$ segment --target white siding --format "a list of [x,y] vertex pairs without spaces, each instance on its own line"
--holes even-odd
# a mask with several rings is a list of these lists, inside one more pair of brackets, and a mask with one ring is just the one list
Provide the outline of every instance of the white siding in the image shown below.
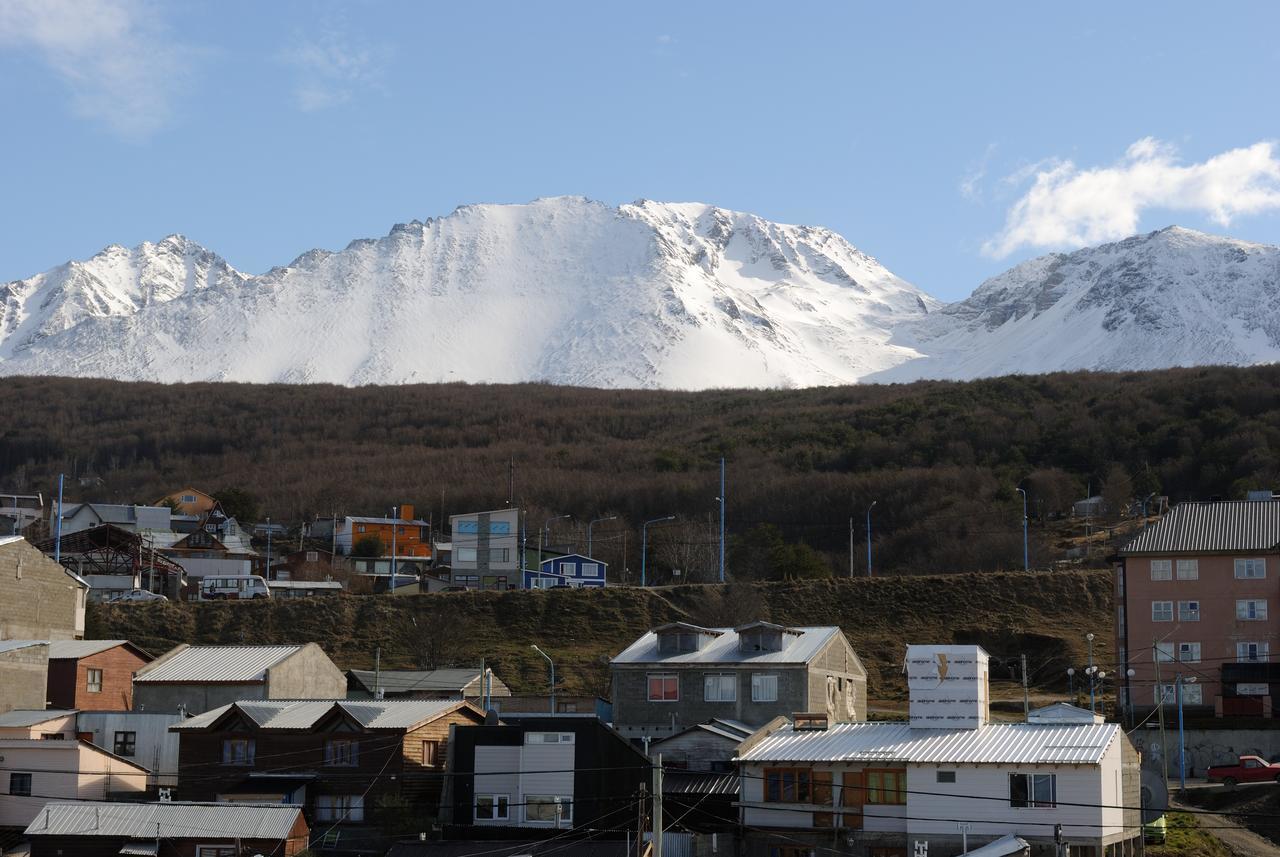
[[[521,818],[520,809],[515,804],[520,803],[519,771],[522,747],[516,746],[476,746],[475,751],[475,775],[473,795],[494,794],[507,795],[510,803],[510,820],[475,820],[476,825],[497,825],[504,826],[515,823]],[[495,772],[485,776],[484,772]]]

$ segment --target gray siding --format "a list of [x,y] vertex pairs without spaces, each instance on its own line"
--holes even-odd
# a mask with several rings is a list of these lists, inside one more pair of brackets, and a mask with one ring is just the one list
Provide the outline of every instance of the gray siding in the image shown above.
[[0,713],[12,710],[44,710],[46,706],[46,696],[49,646],[42,644],[0,652]]
[[168,731],[169,726],[182,720],[178,714],[131,712],[80,711],[76,717],[76,731],[92,733],[91,743],[109,751],[114,751],[115,732],[134,732],[136,736],[135,754],[129,760],[151,771],[150,785],[177,786],[179,735]]
[[236,701],[266,699],[266,688],[264,682],[237,684],[180,684],[134,683],[134,710],[161,713],[176,713],[180,708],[190,715],[200,714]]
[[280,663],[268,669],[266,699],[345,699],[347,694],[347,681],[345,673],[334,664],[316,643],[308,643],[303,648]]

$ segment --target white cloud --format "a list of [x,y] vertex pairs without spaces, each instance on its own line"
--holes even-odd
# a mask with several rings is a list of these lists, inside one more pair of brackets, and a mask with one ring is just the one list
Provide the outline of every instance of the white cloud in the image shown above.
[[158,11],[143,0],[0,0],[0,45],[32,50],[62,79],[71,92],[73,110],[80,116],[106,123],[114,132],[129,138],[144,138],[161,128],[170,117],[172,99],[186,72],[182,57],[190,53],[170,36]]
[[1280,209],[1280,163],[1274,142],[1266,141],[1227,151],[1199,163],[1181,164],[1173,146],[1149,137],[1133,143],[1120,161],[1110,166],[1082,170],[1069,160],[1050,160],[1035,165],[1018,180],[1035,177],[1031,188],[1009,209],[1004,230],[983,245],[984,254],[1001,259],[1023,246],[1040,247],[1082,246],[1125,237],[1138,231],[1141,213],[1150,208],[1199,213],[1226,228],[1235,217]]
[[976,201],[982,198],[982,184],[987,174],[989,163],[997,148],[997,144],[993,142],[988,144],[981,159],[970,167],[968,171],[961,181],[959,187],[961,195],[967,199]]
[[297,77],[294,95],[299,108],[308,112],[326,109],[349,101],[359,90],[378,86],[388,51],[353,43],[336,27],[330,27],[317,37],[299,36],[289,48],[282,52],[281,59],[293,68]]

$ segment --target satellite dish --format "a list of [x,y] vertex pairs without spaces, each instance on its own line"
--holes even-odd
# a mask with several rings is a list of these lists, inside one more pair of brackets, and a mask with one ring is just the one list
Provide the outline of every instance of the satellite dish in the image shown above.
[[1153,770],[1143,769],[1141,773],[1141,805],[1142,809],[1141,818],[1143,824],[1153,823],[1167,811],[1169,802],[1168,791],[1161,774]]

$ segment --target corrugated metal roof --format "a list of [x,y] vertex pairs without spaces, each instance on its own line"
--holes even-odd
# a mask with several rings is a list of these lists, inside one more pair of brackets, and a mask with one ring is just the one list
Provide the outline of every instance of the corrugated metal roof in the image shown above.
[[391,701],[304,700],[300,701],[243,701],[229,704],[173,725],[171,730],[184,731],[204,729],[218,721],[233,707],[262,729],[285,730],[308,730],[335,709],[341,709],[367,729],[407,729],[440,716],[461,707],[470,707],[468,703],[452,700],[395,700]]
[[1181,503],[1168,512],[1161,520],[1142,531],[1119,552],[1123,555],[1153,553],[1199,553],[1225,551],[1266,551],[1280,546],[1280,501],[1219,501]]
[[5,536],[0,536],[0,547],[13,543],[25,540],[23,536],[19,535],[7,535]]
[[612,664],[696,664],[719,663],[768,664],[806,664],[821,651],[841,630],[835,626],[792,628],[797,633],[783,635],[789,642],[781,652],[744,652],[739,650],[739,635],[733,628],[718,628],[704,629],[719,635],[712,639],[699,651],[663,655],[658,653],[656,631],[649,631],[613,659]]
[[127,803],[78,801],[74,803],[51,802],[45,805],[26,829],[26,835],[131,837],[142,839],[192,839],[210,837],[256,839],[283,839],[288,837],[301,812],[298,806],[225,803]]
[[87,657],[118,646],[128,644],[128,640],[58,640],[50,642],[50,659],[77,659]]
[[737,795],[739,791],[739,777],[734,773],[667,770],[663,776],[663,790],[665,794],[716,795]]
[[134,683],[199,682],[244,682],[263,681],[267,670],[304,648],[298,645],[276,646],[193,646],[144,667],[135,674]]
[[0,652],[6,652],[36,646],[45,646],[49,645],[49,641],[45,640],[0,640]]
[[409,526],[428,526],[430,523],[424,520],[416,519],[411,520],[361,516],[348,516],[346,520],[357,523],[368,523],[389,525],[394,524]]
[[417,690],[426,691],[447,691],[460,692],[468,685],[479,680],[481,672],[477,669],[443,669],[423,671],[411,671],[405,670],[383,671],[379,674],[369,670],[350,670],[349,674],[357,679],[370,693],[375,690],[375,674],[377,678],[377,683],[385,693],[392,694],[403,693]]
[[904,723],[844,723],[822,730],[796,730],[788,727],[766,738],[741,757],[743,761],[871,762],[1001,764],[1098,764],[1119,732],[1118,724],[989,724],[977,729],[914,729]]
[[0,727],[27,727],[70,715],[76,714],[77,710],[47,709],[49,710],[13,710],[0,715]]

